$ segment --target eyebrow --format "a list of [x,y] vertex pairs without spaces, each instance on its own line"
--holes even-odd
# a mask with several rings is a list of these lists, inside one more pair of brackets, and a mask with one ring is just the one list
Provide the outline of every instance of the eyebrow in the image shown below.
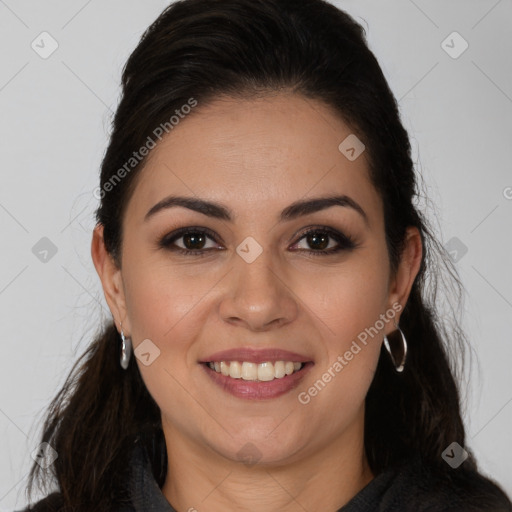
[[[362,207],[355,201],[347,195],[340,195],[336,196],[322,197],[298,201],[291,204],[282,211],[279,218],[280,222],[288,221],[335,206],[348,207],[359,213],[368,225],[368,218]],[[145,222],[159,211],[175,207],[181,207],[189,209],[210,217],[227,221],[232,222],[234,217],[230,209],[218,203],[191,197],[179,196],[169,196],[160,201],[151,208],[145,216]]]

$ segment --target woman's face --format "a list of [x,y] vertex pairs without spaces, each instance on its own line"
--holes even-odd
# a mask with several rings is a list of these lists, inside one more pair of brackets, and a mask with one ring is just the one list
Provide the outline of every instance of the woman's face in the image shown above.
[[[351,138],[339,150],[340,145],[352,132],[326,105],[292,94],[281,94],[253,100],[219,99],[205,106],[199,105],[153,151],[129,201],[123,221],[122,269],[116,273],[120,291],[109,303],[117,319],[123,321],[123,330],[132,337],[138,366],[149,391],[161,409],[164,431],[170,440],[180,438],[206,455],[221,455],[231,460],[250,459],[271,463],[289,461],[359,437],[363,423],[364,400],[376,368],[383,336],[395,330],[393,319],[405,303],[413,277],[408,270],[391,276],[385,237],[382,202],[369,179],[366,156]],[[172,196],[194,201],[190,208],[166,200]],[[308,363],[299,371],[287,376],[293,362]],[[206,363],[218,362],[219,374]],[[321,200],[338,197],[336,205]],[[216,355],[233,349],[246,352]],[[237,361],[245,378],[238,378],[238,369]]]

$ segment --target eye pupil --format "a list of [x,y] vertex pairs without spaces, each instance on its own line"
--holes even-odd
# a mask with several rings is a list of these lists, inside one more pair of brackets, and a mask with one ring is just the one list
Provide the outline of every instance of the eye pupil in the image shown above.
[[321,234],[315,233],[307,236],[307,241],[309,245],[313,248],[321,250],[324,250],[329,244],[329,236],[325,234]]
[[197,233],[193,233],[191,234],[187,234],[183,236],[184,244],[187,249],[196,250],[202,248],[205,242],[205,235]]

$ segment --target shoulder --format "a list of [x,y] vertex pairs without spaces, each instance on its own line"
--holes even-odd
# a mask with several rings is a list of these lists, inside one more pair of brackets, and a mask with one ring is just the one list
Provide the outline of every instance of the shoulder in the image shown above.
[[[62,496],[59,492],[55,492],[51,494],[32,505],[22,510],[16,511],[14,512],[66,512],[63,501]],[[132,512],[135,510],[131,507],[126,505],[127,506],[120,506],[111,512]]]
[[14,512],[57,512],[61,511],[62,507],[62,498],[60,493],[55,492],[22,510],[16,511]]
[[456,470],[449,467],[434,467],[424,464],[420,459],[413,463],[398,470],[397,482],[403,499],[417,504],[416,511],[433,512],[512,512],[512,505],[509,499],[497,483],[486,477],[477,471],[460,467]]

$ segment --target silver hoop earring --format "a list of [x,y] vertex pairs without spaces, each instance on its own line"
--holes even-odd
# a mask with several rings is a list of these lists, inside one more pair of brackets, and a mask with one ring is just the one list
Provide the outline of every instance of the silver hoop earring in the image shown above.
[[406,359],[407,355],[407,344],[405,336],[403,332],[399,326],[395,323],[396,328],[400,333],[403,347],[402,354],[403,354],[401,360],[398,365],[393,354],[390,346],[389,341],[386,335],[384,337],[384,344],[390,356],[396,371],[398,373],[402,372],[405,366]]
[[122,342],[121,349],[121,353],[120,362],[121,366],[125,371],[128,367],[131,355],[132,347],[131,338],[125,336],[122,327],[121,323],[121,334],[120,332]]

